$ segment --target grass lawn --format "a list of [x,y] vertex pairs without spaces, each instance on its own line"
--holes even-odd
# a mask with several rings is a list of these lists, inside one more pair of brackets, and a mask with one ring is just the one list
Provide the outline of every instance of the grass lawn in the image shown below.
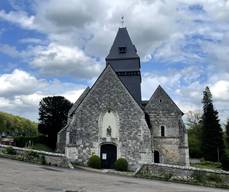
[[201,163],[197,163],[191,164],[191,166],[199,168],[210,169],[222,169],[222,166],[220,162],[216,162],[204,161],[199,162]]

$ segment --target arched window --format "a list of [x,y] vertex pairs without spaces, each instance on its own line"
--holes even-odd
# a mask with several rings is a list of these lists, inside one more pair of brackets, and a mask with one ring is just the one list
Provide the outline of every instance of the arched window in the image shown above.
[[161,127],[161,136],[164,137],[165,135],[165,126],[161,126],[160,129]]
[[160,163],[160,156],[158,151],[154,151],[154,163]]

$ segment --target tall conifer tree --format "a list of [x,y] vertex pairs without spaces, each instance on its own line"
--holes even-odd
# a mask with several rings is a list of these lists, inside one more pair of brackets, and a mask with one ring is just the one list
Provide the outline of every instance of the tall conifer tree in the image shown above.
[[226,140],[229,148],[229,118],[227,121],[226,127],[225,125],[226,133]]
[[205,160],[212,161],[221,161],[224,154],[224,150],[223,133],[219,122],[218,113],[214,108],[212,101],[212,95],[209,88],[207,87],[206,87],[203,93],[203,101],[202,99],[203,107],[203,121],[202,142],[202,149]]

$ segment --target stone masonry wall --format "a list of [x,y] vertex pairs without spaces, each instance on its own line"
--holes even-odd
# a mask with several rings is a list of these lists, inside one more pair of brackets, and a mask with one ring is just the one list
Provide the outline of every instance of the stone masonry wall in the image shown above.
[[229,173],[228,171],[218,170],[214,170],[197,168],[184,166],[171,165],[161,164],[151,163],[153,164],[146,164],[141,167],[137,172],[136,170],[136,176],[145,177],[168,177],[168,176],[181,179],[186,180],[192,179],[194,177],[198,177],[198,175],[208,178],[208,177],[213,178],[220,178],[222,183],[228,185],[229,183]]
[[[180,133],[179,128],[179,114],[174,113],[170,113],[162,111],[153,111],[149,114],[152,127],[153,149],[158,151],[160,155],[160,161],[161,163],[170,164],[175,164],[184,165],[186,164],[184,155],[181,154],[185,153],[182,151],[181,140],[182,139],[180,134],[184,134],[185,133]],[[165,135],[163,138],[161,135],[161,126],[165,126]]]
[[60,131],[58,132],[57,139],[57,152],[64,153],[65,153],[66,139],[66,127],[65,127]]
[[31,152],[36,152],[36,153],[45,157],[45,160],[47,164],[61,167],[68,167],[67,159],[66,158],[64,154],[57,153],[53,153],[49,152],[36,150],[23,148],[11,146],[5,145],[0,144],[0,151],[2,151],[6,149],[7,147],[11,147],[15,150],[16,150],[17,155],[18,154],[22,154],[26,152],[33,151]]
[[[176,105],[168,95],[162,88],[163,87],[159,86],[158,87],[145,107],[145,111],[148,115],[150,120],[151,127],[152,141],[152,151],[158,151],[160,156],[160,163],[176,164],[183,165],[188,165],[189,161],[187,137],[185,126],[183,124],[182,117],[183,113]],[[164,126],[165,130],[164,136],[161,135],[161,126]]]
[[[127,159],[131,168],[136,169],[141,164],[145,162],[152,162],[151,145],[151,140],[150,131],[145,120],[145,116],[142,110],[131,96],[124,86],[120,81],[110,66],[108,66],[99,78],[81,104],[74,113],[73,118],[67,129],[70,137],[66,149],[66,153],[69,158],[80,163],[86,164],[90,156],[94,153],[100,156],[100,146],[104,143],[112,143],[117,146],[117,158],[123,157]],[[103,114],[110,110],[119,116],[119,137],[108,140],[107,138],[101,138],[99,134],[99,120],[100,114]]]

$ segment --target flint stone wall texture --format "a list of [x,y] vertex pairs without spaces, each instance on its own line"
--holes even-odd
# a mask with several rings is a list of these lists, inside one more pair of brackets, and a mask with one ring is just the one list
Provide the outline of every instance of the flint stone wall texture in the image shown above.
[[60,131],[57,136],[57,142],[58,140],[57,145],[57,152],[63,153],[65,152],[66,140],[66,132],[67,126],[62,129]]
[[218,177],[221,178],[223,184],[229,186],[229,171],[217,170],[203,169],[199,168],[183,166],[171,165],[161,164],[151,163],[153,164],[148,164],[142,165],[142,167],[137,170],[135,174],[136,176],[145,177],[150,177],[154,176],[159,177],[171,175],[173,177],[180,179],[189,179],[199,175],[203,177],[209,177],[214,178]]
[[[117,146],[117,158],[121,157],[126,158],[129,163],[131,169],[135,169],[139,167],[139,165],[145,162],[152,162],[151,143],[151,134],[145,119],[145,115],[142,109],[138,105],[120,81],[111,67],[108,65],[104,72],[103,72],[77,109],[73,112],[72,119],[67,128],[66,133],[67,140],[66,153],[67,157],[79,163],[86,164],[90,156],[94,153],[100,156],[100,146],[104,143],[112,143]],[[118,115],[119,131],[119,138],[101,138],[99,132],[100,129],[99,124],[99,117],[104,114],[109,110]],[[61,134],[59,134],[60,138]]]
[[11,147],[15,150],[17,155],[22,154],[23,154],[30,151],[35,152],[41,156],[44,156],[47,164],[56,166],[61,167],[69,167],[68,165],[68,161],[65,155],[64,154],[54,153],[43,151],[36,150],[23,148],[11,146],[5,145],[1,145],[0,143],[0,150],[1,152],[6,149],[6,148]]
[[[189,165],[189,157],[187,136],[187,132],[183,123],[182,118],[183,113],[180,110],[163,89],[159,86],[146,106],[145,109],[146,112],[149,116],[151,126],[152,142],[152,150],[158,151],[160,155],[160,163],[170,164]],[[161,126],[165,126],[165,136],[161,136]]]

